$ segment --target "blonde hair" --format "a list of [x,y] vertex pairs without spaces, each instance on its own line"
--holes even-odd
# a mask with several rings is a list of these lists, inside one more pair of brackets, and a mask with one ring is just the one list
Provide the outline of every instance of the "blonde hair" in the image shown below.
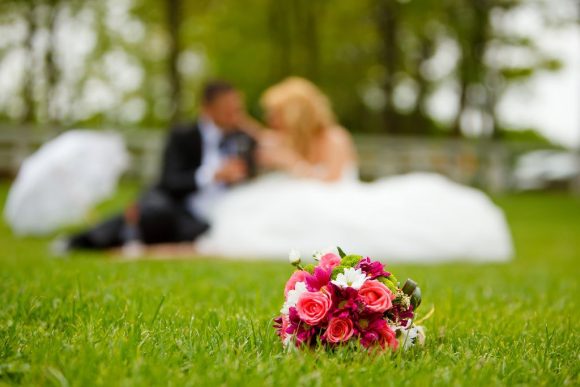
[[291,146],[302,156],[308,159],[314,138],[328,128],[336,124],[335,117],[328,99],[312,82],[300,77],[290,77],[264,91],[261,100],[261,104],[266,111],[278,111],[283,124],[289,131]]

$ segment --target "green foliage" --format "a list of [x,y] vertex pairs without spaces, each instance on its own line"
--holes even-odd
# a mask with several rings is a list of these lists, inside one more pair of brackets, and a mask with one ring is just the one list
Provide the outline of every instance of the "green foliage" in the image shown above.
[[388,279],[389,280],[394,284],[398,286],[399,282],[397,278],[391,273],[391,275],[387,277]]
[[392,282],[392,281],[385,277],[379,277],[376,279],[388,287],[391,292],[396,293],[398,289],[396,285],[396,283]]
[[352,255],[348,255],[344,256],[341,260],[341,264],[339,265],[349,268],[351,268],[357,265],[363,257],[359,255],[354,255],[350,254]]
[[314,264],[308,264],[303,267],[303,270],[311,274],[315,273],[314,272],[315,266]]
[[[400,275],[411,276],[422,286],[424,297],[419,319],[434,305],[436,313],[425,322],[427,341],[424,348],[399,354],[373,355],[351,348],[332,351],[285,352],[271,326],[284,298],[282,291],[289,274],[287,262],[229,261],[216,259],[131,261],[116,260],[104,255],[78,254],[67,260],[48,259],[46,238],[15,238],[2,222],[0,228],[0,385],[234,385],[238,386],[333,385],[365,386],[372,385],[473,385],[579,385],[580,336],[576,328],[579,318],[580,241],[577,234],[580,201],[563,195],[531,195],[504,196],[496,201],[504,208],[513,234],[517,256],[510,263],[421,265],[395,263],[388,266]],[[134,195],[134,189],[98,211],[100,216],[113,210]],[[6,186],[0,187],[0,204],[6,199]]]
[[556,149],[560,149],[562,147],[554,144],[537,130],[533,129],[517,130],[512,130],[501,128],[499,131],[499,135],[504,142],[508,143],[512,142],[517,143],[524,143],[531,144],[537,147],[549,148]]
[[338,275],[339,274],[344,272],[344,270],[348,268],[347,266],[339,265],[340,266],[336,266],[332,271],[331,275],[331,279],[336,279]]

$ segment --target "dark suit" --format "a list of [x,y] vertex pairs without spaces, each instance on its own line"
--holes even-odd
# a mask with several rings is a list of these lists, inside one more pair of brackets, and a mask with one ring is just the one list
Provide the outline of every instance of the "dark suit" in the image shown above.
[[[139,239],[147,244],[192,241],[208,230],[209,226],[206,221],[191,213],[188,198],[199,190],[195,176],[203,161],[203,140],[198,123],[185,125],[178,125],[171,129],[164,149],[162,165],[159,181],[155,186],[140,197],[137,204],[139,216],[137,231]],[[71,247],[82,249],[103,249],[120,246],[129,238],[134,238],[136,235],[127,235],[128,228],[123,215],[117,215],[89,230],[75,235],[70,240]],[[250,175],[254,175],[255,167],[253,157],[254,141],[240,131],[225,135],[220,144],[220,153],[240,157],[247,162]]]

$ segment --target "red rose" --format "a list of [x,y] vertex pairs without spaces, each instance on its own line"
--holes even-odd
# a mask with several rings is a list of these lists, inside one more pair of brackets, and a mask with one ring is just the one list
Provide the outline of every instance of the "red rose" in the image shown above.
[[396,296],[382,283],[376,280],[367,280],[358,291],[359,295],[363,300],[368,310],[382,313],[391,308],[392,306],[392,301]]
[[379,335],[379,343],[381,348],[385,349],[390,347],[393,351],[397,349],[399,343],[397,339],[396,340],[396,335],[394,331],[386,324],[385,324],[376,331]]
[[350,319],[346,318],[334,318],[330,320],[325,336],[328,341],[333,343],[344,342],[348,341],[352,336],[354,332],[353,327],[353,323]]

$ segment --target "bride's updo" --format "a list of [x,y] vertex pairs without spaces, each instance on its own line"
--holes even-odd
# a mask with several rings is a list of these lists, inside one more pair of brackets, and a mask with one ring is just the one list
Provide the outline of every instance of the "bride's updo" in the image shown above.
[[290,77],[271,87],[265,91],[261,99],[262,107],[270,114],[275,114],[288,135],[294,149],[305,158],[309,157],[314,138],[327,129],[337,124],[329,100],[311,81],[298,77]]

